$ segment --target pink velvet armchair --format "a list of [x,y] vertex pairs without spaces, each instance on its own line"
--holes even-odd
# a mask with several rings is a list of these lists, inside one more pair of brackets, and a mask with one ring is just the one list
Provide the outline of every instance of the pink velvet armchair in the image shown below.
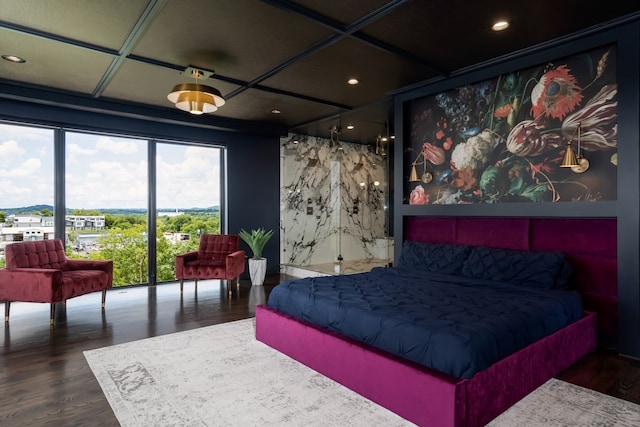
[[227,288],[230,293],[229,281],[236,280],[239,289],[239,276],[245,271],[245,252],[239,249],[239,235],[202,234],[200,238],[199,250],[177,255],[175,261],[175,269],[176,277],[180,282],[180,291],[182,295],[184,279],[194,280],[196,286],[199,279],[218,279],[227,281]]
[[6,269],[0,269],[0,301],[4,301],[5,309],[5,322],[9,321],[10,304],[15,301],[26,302],[37,302],[50,303],[50,324],[54,323],[55,307],[56,303],[65,301],[70,298],[97,291],[102,291],[102,308],[104,309],[106,297],[106,290],[112,287],[113,271],[113,262],[105,260],[83,260],[67,259],[62,241],[58,239],[21,242],[9,244],[5,247]]

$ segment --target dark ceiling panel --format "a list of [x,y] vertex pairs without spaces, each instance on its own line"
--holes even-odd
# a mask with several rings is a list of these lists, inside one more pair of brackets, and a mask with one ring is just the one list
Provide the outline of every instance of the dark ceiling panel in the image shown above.
[[[436,64],[450,71],[454,71],[542,43],[546,41],[586,29],[600,22],[640,10],[638,2],[618,1],[607,3],[607,7],[599,9],[597,14],[585,7],[583,1],[575,0],[557,2],[550,8],[542,6],[541,2],[506,2],[502,0],[475,1],[457,0],[433,0],[426,2],[414,1],[397,9],[361,30],[367,35],[399,47],[419,57],[432,60]],[[511,27],[506,32],[493,32],[490,27],[498,18],[510,21]]]
[[[249,120],[256,121],[262,121],[276,125],[283,125],[289,127],[297,123],[304,122],[314,118],[336,113],[337,109],[321,104],[302,100],[294,98],[253,89],[250,89],[231,99],[223,107],[219,109],[217,113],[222,116],[231,117],[236,117],[241,116]],[[281,110],[281,114],[274,114],[270,112],[274,109]]]
[[301,0],[294,2],[306,8],[329,18],[346,26],[371,13],[390,2],[383,0],[361,1],[334,1],[312,0]]
[[[246,81],[250,81],[267,71],[292,57],[330,34],[328,30],[284,11],[254,0],[224,0],[187,3],[173,0],[167,3],[134,49],[133,54],[183,66],[191,65],[214,70],[218,74]],[[185,7],[190,4],[195,7]]]
[[65,0],[46,1],[38,0],[0,0],[0,20],[68,38],[116,50],[120,48],[147,5],[147,0],[105,1]]
[[1,54],[9,53],[21,56],[27,62],[19,64],[0,60],[0,78],[88,94],[91,94],[114,57],[110,55],[88,50],[75,46],[50,40],[14,32],[0,28]]
[[[321,119],[292,128],[292,132],[300,134],[317,136],[329,138],[331,133],[331,129],[337,127],[341,129],[340,139],[344,141],[371,144],[375,143],[376,137],[379,135],[383,136],[388,134],[393,134],[393,102],[390,98],[388,101],[375,103],[356,110],[345,112],[340,112]],[[348,129],[351,124],[354,129]]]
[[[394,56],[368,46],[356,40],[344,39],[331,46],[294,64],[273,77],[263,82],[267,86],[281,88],[319,98],[329,98],[339,103],[354,107],[385,97],[386,93],[396,88],[412,84],[433,77],[433,73],[424,67],[416,66]],[[359,78],[360,84],[352,86],[347,84],[347,80],[352,77]]]

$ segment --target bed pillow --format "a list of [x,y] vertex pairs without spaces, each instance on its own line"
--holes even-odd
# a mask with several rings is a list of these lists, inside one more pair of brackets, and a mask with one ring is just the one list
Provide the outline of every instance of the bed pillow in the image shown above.
[[427,243],[410,241],[405,241],[403,245],[401,256],[399,261],[399,265],[405,268],[447,274],[459,274],[471,249],[471,246]]
[[468,277],[512,283],[533,288],[550,289],[557,287],[559,282],[567,280],[564,257],[563,253],[543,252],[531,252],[485,247],[473,247],[465,263],[461,274]]

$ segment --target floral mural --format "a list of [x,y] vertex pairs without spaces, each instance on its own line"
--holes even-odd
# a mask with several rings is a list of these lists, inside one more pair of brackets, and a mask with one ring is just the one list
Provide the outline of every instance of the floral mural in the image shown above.
[[[404,161],[404,202],[415,205],[523,202],[547,202],[617,200],[617,96],[615,47],[608,46],[478,83],[464,86],[438,94],[410,101],[405,106],[406,115]],[[560,167],[568,142],[590,165],[589,170]]]

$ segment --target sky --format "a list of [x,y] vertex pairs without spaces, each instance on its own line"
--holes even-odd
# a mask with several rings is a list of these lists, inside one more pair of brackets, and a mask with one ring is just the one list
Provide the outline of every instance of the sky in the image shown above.
[[[66,208],[73,209],[128,208],[147,209],[147,140],[67,132],[65,153],[66,161],[65,181],[66,185]],[[0,124],[0,208],[20,207],[41,204],[53,205],[53,167],[54,151],[52,130]],[[220,163],[220,150],[204,147],[157,143],[157,207],[161,209],[204,208],[220,204],[220,187],[219,183]]]

